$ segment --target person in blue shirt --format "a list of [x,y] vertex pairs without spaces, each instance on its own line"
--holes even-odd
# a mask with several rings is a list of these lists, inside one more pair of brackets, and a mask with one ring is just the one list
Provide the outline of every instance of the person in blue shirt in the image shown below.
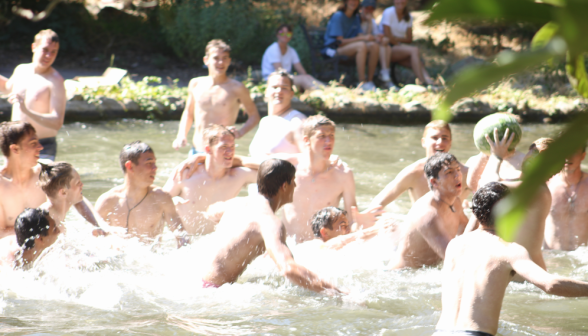
[[[360,82],[359,88],[366,90],[374,90],[375,86],[372,80],[377,66],[379,54],[379,49],[374,36],[363,34],[361,27],[361,22],[359,14],[360,0],[344,0],[337,12],[335,12],[329,20],[325,34],[325,45],[323,50],[323,54],[332,57],[336,55],[344,55],[350,57],[355,57],[359,80]],[[365,72],[366,60],[368,64],[368,77],[365,76]]]

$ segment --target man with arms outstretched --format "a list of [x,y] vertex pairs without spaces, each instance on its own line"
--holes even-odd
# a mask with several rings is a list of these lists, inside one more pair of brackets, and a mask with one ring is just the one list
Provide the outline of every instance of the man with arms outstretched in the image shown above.
[[237,196],[242,187],[249,183],[255,183],[257,178],[257,170],[241,167],[232,167],[235,151],[235,136],[229,129],[220,125],[211,125],[204,130],[204,136],[207,141],[205,149],[206,157],[203,165],[199,165],[195,173],[190,178],[185,178],[188,172],[184,171],[182,180],[174,179],[173,173],[168,180],[163,189],[173,197],[179,196],[186,200],[176,204],[176,210],[181,217],[187,234],[207,234],[213,231],[215,222],[209,219],[206,214],[207,208],[214,203],[227,201]]
[[99,214],[112,226],[125,228],[130,235],[139,237],[143,239],[151,240],[162,233],[166,222],[171,231],[178,235],[178,243],[181,244],[182,224],[174,206],[171,196],[159,188],[153,185],[157,169],[155,153],[148,145],[139,140],[124,146],[119,156],[121,167],[125,175],[123,185],[115,187],[100,196],[96,203],[96,208]]
[[508,188],[501,183],[492,182],[481,187],[474,195],[472,201],[472,209],[480,224],[479,229],[451,240],[447,248],[443,269],[442,302],[442,312],[434,336],[468,335],[475,336],[491,336],[497,333],[500,312],[506,289],[513,276],[517,274],[549,294],[571,297],[588,296],[588,283],[550,274],[533,262],[527,250],[517,243],[508,243],[496,236],[492,211],[496,203],[508,193]]
[[203,134],[204,129],[210,124],[218,124],[228,127],[234,125],[241,105],[248,116],[246,123],[238,130],[234,130],[237,140],[257,125],[260,119],[258,111],[250,96],[248,89],[241,83],[228,77],[226,73],[231,62],[229,46],[221,40],[212,40],[207,44],[204,64],[208,67],[209,75],[192,79],[189,84],[188,91],[189,91],[185,109],[182,115],[177,136],[173,143],[173,148],[178,149],[187,145],[187,135],[193,123],[196,125],[192,145],[191,155],[199,152],[203,153],[206,145]]
[[[6,159],[6,165],[0,171],[0,237],[14,234],[14,222],[17,216],[26,208],[37,208],[46,201],[47,197],[39,185],[39,175],[41,171],[41,166],[37,161],[43,148],[40,143],[33,126],[27,122],[13,121],[0,124],[0,145],[2,152]],[[81,202],[76,203],[74,207],[91,224],[98,227],[97,214],[88,200],[84,198]]]
[[234,200],[224,213],[215,233],[221,239],[219,250],[215,253],[211,266],[202,279],[202,287],[219,287],[226,283],[234,283],[250,263],[265,252],[272,258],[281,273],[292,282],[305,288],[318,292],[329,290],[340,291],[328,282],[321,279],[315,274],[295,262],[290,251],[285,243],[286,235],[285,227],[275,213],[282,205],[292,202],[294,189],[297,185],[294,179],[295,173],[295,167],[289,162],[278,159],[268,159],[261,164],[258,174],[257,182],[260,194]]
[[577,249],[579,246],[588,244],[588,175],[581,170],[581,164],[586,155],[585,146],[565,161],[565,165],[561,171],[547,182],[552,198],[552,202],[550,211],[546,221],[545,232],[545,247],[550,249],[565,250],[571,251]]
[[[335,123],[323,116],[317,115],[305,120],[303,126],[303,138],[304,148],[302,153],[297,155],[296,186],[293,203],[284,205],[285,224],[289,236],[295,235],[298,242],[314,239],[314,235],[310,221],[314,213],[327,206],[338,206],[341,198],[343,198],[346,211],[352,215],[351,220],[355,222],[360,226],[366,228],[374,225],[377,218],[382,212],[379,206],[371,208],[361,213],[357,213],[357,205],[355,195],[355,183],[352,171],[346,165],[335,165],[330,159],[335,143]],[[355,231],[358,227],[351,230]]]
[[[417,161],[403,169],[371,202],[371,206],[375,206],[380,205],[384,207],[396,199],[407,190],[413,204],[424,195],[429,192],[429,187],[424,172],[425,163],[429,157],[438,152],[442,152],[446,153],[450,150],[452,142],[452,136],[449,124],[441,120],[435,120],[426,125],[421,142],[422,146],[426,152],[426,157]],[[468,168],[459,162],[463,177],[461,200],[465,199],[470,190],[465,187]]]
[[9,93],[9,102],[13,104],[12,113],[12,121],[20,120],[31,123],[37,132],[40,143],[43,147],[40,158],[54,160],[57,150],[56,136],[64,121],[66,101],[66,96],[63,78],[52,66],[57,56],[59,48],[59,38],[54,31],[47,29],[39,32],[35,37],[34,43],[32,44],[33,58],[32,62],[28,64],[22,64],[16,67],[12,76],[8,80],[0,74],[0,92]]
[[446,246],[452,239],[463,232],[468,221],[463,211],[459,196],[462,192],[463,178],[459,163],[455,157],[448,153],[436,153],[427,159],[424,169],[429,185],[430,191],[414,203],[407,216],[408,225],[401,234],[401,239],[397,250],[391,259],[389,265],[389,269],[414,268],[419,268],[423,266],[434,266],[444,259]]

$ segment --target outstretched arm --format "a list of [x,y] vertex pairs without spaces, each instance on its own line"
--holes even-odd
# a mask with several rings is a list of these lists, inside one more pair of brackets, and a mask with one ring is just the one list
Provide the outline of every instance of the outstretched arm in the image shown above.
[[252,100],[249,91],[245,86],[241,84],[237,92],[239,99],[244,109],[244,111],[248,116],[247,120],[240,129],[235,132],[235,137],[240,138],[256,126],[259,122],[260,118],[258,110],[255,104]]
[[389,220],[381,225],[377,224],[375,226],[365,229],[360,230],[356,232],[344,235],[341,235],[331,239],[324,243],[324,247],[331,249],[338,250],[344,247],[353,242],[360,240],[368,240],[374,237],[383,231],[393,228],[399,224],[394,220]]
[[511,263],[512,269],[526,280],[532,283],[539,288],[549,294],[567,297],[571,297],[588,296],[588,283],[550,274],[531,260],[528,251],[523,247],[517,244],[511,244],[510,248],[513,250]]
[[415,178],[414,167],[414,163],[402,169],[398,174],[371,202],[370,206],[375,206],[380,205],[384,207],[399,197],[403,193],[412,187]]
[[82,201],[74,205],[79,214],[91,224],[97,227],[100,227],[100,222],[98,222],[103,220],[100,215],[92,205],[89,200],[84,196]]
[[281,273],[291,281],[297,285],[316,292],[321,292],[330,289],[340,292],[334,285],[322,279],[317,275],[304,267],[296,263],[293,258],[291,252],[284,242],[285,236],[285,229],[279,219],[275,217],[260,223],[262,236],[268,253],[275,263]]
[[500,167],[504,159],[513,155],[515,151],[509,151],[509,147],[513,140],[515,133],[509,134],[509,129],[506,130],[502,140],[498,140],[498,131],[495,127],[493,136],[494,140],[493,142],[487,134],[486,138],[491,148],[491,155],[488,159],[488,161],[478,184],[478,188],[490,182],[501,182],[511,188],[520,185],[520,182],[506,181],[500,177]]
[[352,226],[352,231],[356,231],[359,229],[372,227],[376,222],[380,215],[384,213],[381,206],[370,207],[362,212],[361,213],[357,211],[357,205],[355,193],[355,183],[352,171],[347,168],[343,168],[349,171],[344,173],[343,182],[343,198],[346,211],[352,216],[351,220],[355,223]]
[[17,105],[21,112],[36,122],[48,128],[58,130],[62,127],[64,120],[66,101],[66,96],[65,89],[62,78],[58,80],[54,80],[51,90],[49,113],[41,113],[28,109],[25,103],[25,98],[23,94],[11,93],[8,99],[11,104]]

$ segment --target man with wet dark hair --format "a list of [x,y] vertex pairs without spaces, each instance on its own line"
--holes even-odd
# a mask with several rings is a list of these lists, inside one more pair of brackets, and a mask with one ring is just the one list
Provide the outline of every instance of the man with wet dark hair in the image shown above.
[[206,288],[217,288],[226,283],[234,283],[252,261],[266,252],[275,263],[281,274],[297,285],[318,292],[329,290],[338,291],[336,287],[294,261],[292,254],[285,243],[286,235],[285,227],[275,213],[283,205],[292,202],[293,194],[296,183],[294,179],[295,167],[287,161],[278,159],[268,159],[261,164],[258,173],[259,195],[236,199],[226,202],[226,207],[215,233],[219,241],[219,247],[209,269],[205,274],[202,280],[202,286]]
[[35,261],[44,250],[55,242],[60,232],[57,225],[46,210],[40,209],[33,209],[27,208],[16,218],[15,225],[15,236],[6,237],[0,240],[0,265],[12,267],[15,266],[24,266]]
[[516,243],[507,243],[495,235],[493,212],[495,205],[510,192],[508,187],[501,183],[491,182],[478,189],[472,199],[474,215],[480,223],[479,229],[465,234],[452,240],[447,247],[443,269],[442,298],[442,313],[433,336],[469,335],[474,336],[491,336],[497,333],[500,311],[507,286],[516,273],[539,288],[549,294],[569,297],[588,296],[588,283],[550,274],[533,262],[526,248]]
[[[0,172],[0,238],[5,236],[14,234],[14,219],[26,208],[37,208],[46,201],[47,197],[38,183],[41,166],[38,162],[43,146],[39,143],[39,139],[33,126],[27,122],[18,121],[0,123],[0,146],[6,159],[6,164]],[[89,222],[94,226],[98,226],[97,217],[90,202],[84,199],[74,205],[77,211]]]
[[415,202],[407,216],[407,226],[402,233],[399,245],[388,265],[390,269],[413,268],[419,268],[423,266],[434,266],[444,259],[447,244],[457,235],[462,233],[468,220],[463,211],[459,197],[462,192],[463,178],[459,162],[452,154],[438,152],[427,159],[424,169],[430,191]]
[[124,176],[124,184],[111,189],[99,197],[96,203],[96,208],[101,216],[112,226],[125,228],[130,235],[139,237],[150,241],[163,232],[164,226],[167,222],[169,227],[177,236],[179,245],[183,244],[183,232],[181,219],[176,212],[171,196],[153,184],[157,170],[156,157],[151,147],[140,141],[136,141],[129,144],[124,145],[119,157]]

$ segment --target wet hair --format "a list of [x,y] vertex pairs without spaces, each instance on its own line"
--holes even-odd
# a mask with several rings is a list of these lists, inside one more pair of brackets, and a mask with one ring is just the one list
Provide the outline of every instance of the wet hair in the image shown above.
[[294,83],[294,79],[293,76],[283,69],[279,69],[273,72],[268,76],[267,81],[269,84],[269,79],[272,77],[277,76],[275,77],[279,76],[283,78],[287,78],[289,80],[290,84],[290,89],[293,90]]
[[22,247],[25,250],[34,248],[35,239],[41,236],[47,236],[49,231],[50,224],[49,219],[49,211],[42,209],[35,209],[27,208],[16,218],[14,226],[18,245]]
[[46,164],[41,163],[41,171],[39,177],[39,184],[47,196],[54,197],[60,189],[69,189],[71,181],[74,177],[73,173],[74,169],[72,165],[66,162],[59,162],[53,163]]
[[24,137],[32,133],[36,133],[36,131],[30,123],[21,121],[11,121],[9,122],[2,122],[0,125],[0,145],[2,152],[4,156],[9,157],[10,153],[10,145],[14,144],[18,144]]
[[223,52],[229,53],[229,55],[231,51],[231,47],[221,39],[214,39],[210,41],[209,41],[205,48],[205,56],[209,56],[212,51],[212,50],[217,49]]
[[321,115],[314,115],[304,120],[303,125],[303,135],[310,138],[315,130],[322,126],[332,126],[334,129],[336,126],[334,122],[326,117]]
[[496,203],[508,195],[511,191],[504,184],[497,182],[490,182],[478,189],[472,198],[472,212],[482,225],[489,227],[494,227],[494,216],[492,215],[492,211]]
[[536,156],[540,153],[544,151],[548,148],[550,144],[554,142],[553,138],[549,138],[543,137],[545,138],[540,138],[536,140],[529,146],[529,150],[525,156],[523,160],[522,167],[524,167],[528,164],[529,160]]
[[124,173],[126,173],[125,162],[130,161],[137,165],[139,161],[141,154],[148,153],[154,153],[151,147],[145,143],[141,141],[135,141],[131,143],[124,145],[122,150],[119,156],[121,167]]
[[451,137],[451,129],[449,125],[446,121],[442,120],[434,120],[430,122],[424,127],[423,137],[425,137],[429,129],[447,129],[449,132]]
[[[349,0],[342,0],[341,3],[338,8],[337,11],[340,11],[344,13],[347,9],[347,1]],[[354,11],[352,15],[354,16],[358,14],[361,7],[361,4],[359,4],[355,11]]]
[[291,25],[287,24],[281,24],[276,30],[276,36],[283,28],[287,28],[288,32],[293,33],[293,29],[292,29]]
[[312,229],[316,237],[321,238],[320,230],[323,228],[332,229],[335,222],[342,216],[347,216],[347,212],[338,208],[331,206],[322,209],[315,213],[311,219],[311,223]]
[[296,169],[290,162],[284,160],[271,158],[264,161],[259,168],[257,178],[258,190],[260,194],[266,197],[274,197],[285,182],[286,183],[291,184],[294,180]]
[[51,42],[59,43],[59,38],[57,34],[53,30],[49,29],[45,29],[36,34],[34,38],[34,42],[35,44],[39,43],[43,39],[47,38],[51,40]]
[[217,124],[209,124],[209,126],[205,128],[203,134],[205,139],[210,147],[214,146],[215,144],[219,142],[222,137],[226,135],[231,135],[234,139],[235,137],[234,133],[230,131],[227,127]]
[[438,152],[433,155],[427,159],[424,168],[424,172],[427,179],[433,178],[437,179],[439,177],[439,173],[443,167],[447,167],[454,162],[458,162],[455,156],[451,154],[447,153]]

